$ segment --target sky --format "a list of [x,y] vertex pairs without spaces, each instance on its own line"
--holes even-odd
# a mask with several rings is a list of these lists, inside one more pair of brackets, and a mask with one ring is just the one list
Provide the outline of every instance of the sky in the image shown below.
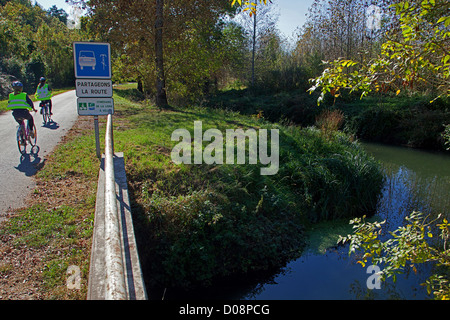
[[[306,19],[305,15],[308,11],[308,9],[312,4],[314,0],[273,0],[274,4],[278,7],[279,12],[278,27],[281,32],[287,37],[292,37],[297,28],[298,27],[302,26]],[[64,2],[66,0],[36,0],[44,9],[47,9],[54,5],[65,10],[68,14],[70,11],[70,6]]]
[[281,32],[287,37],[291,37],[298,27],[302,27],[306,20],[306,15],[310,6],[313,4],[314,0],[274,0],[273,2],[277,5],[280,11],[280,15],[278,21],[278,27]]

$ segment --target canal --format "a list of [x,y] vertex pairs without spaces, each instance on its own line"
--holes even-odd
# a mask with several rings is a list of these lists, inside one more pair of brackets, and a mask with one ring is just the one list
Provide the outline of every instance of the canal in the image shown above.
[[[283,268],[275,272],[256,279],[239,279],[218,284],[211,288],[180,295],[167,293],[166,298],[217,299],[261,300],[302,300],[343,299],[347,300],[374,299],[382,300],[393,299],[423,300],[430,298],[422,285],[432,272],[432,265],[419,266],[417,273],[406,270],[405,274],[398,276],[396,282],[389,281],[381,283],[381,289],[369,289],[367,285],[368,278],[372,275],[367,269],[358,264],[356,255],[348,256],[348,246],[335,246],[339,235],[351,234],[351,226],[347,220],[320,223],[309,231],[307,247],[301,257],[289,263]],[[433,152],[407,148],[368,143],[363,143],[364,149],[382,163],[386,179],[385,185],[379,202],[376,215],[372,218],[381,221],[386,220],[385,229],[394,230],[404,222],[404,218],[414,211],[419,211],[432,216],[442,213],[448,216],[450,212],[450,157],[448,153]]]

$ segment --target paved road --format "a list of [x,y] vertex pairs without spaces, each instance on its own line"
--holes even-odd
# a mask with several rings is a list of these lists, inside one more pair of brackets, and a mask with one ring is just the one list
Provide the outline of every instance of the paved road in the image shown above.
[[[37,133],[37,144],[40,148],[39,154],[35,155],[28,154],[22,157],[17,147],[16,136],[17,125],[10,111],[0,115],[0,221],[8,210],[22,207],[25,199],[29,193],[33,192],[35,185],[33,177],[36,173],[39,167],[43,165],[46,156],[51,152],[61,139],[73,125],[78,117],[76,107],[76,98],[75,91],[71,91],[53,97],[53,123],[43,127],[42,116],[38,113],[31,112],[34,116]],[[34,107],[39,110],[37,101]],[[29,146],[26,151],[29,153]]]

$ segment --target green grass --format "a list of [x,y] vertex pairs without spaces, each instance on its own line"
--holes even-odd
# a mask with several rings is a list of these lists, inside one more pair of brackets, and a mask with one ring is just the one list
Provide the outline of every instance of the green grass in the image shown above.
[[8,104],[8,100],[3,100],[1,101],[0,102],[0,113],[2,113],[6,111],[8,109],[6,109]]
[[75,213],[73,209],[64,206],[55,210],[49,211],[43,206],[38,205],[25,210],[19,219],[12,218],[9,222],[8,229],[10,233],[24,235],[15,239],[14,245],[19,246],[27,245],[35,248],[47,245],[50,241],[50,239],[57,239],[57,241],[65,241],[69,244],[74,235],[74,231]]

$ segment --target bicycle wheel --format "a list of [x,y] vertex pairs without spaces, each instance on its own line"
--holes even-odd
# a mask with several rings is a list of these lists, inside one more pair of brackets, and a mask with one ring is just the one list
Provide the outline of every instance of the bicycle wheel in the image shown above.
[[47,107],[47,111],[46,109],[47,115],[47,123],[49,123],[53,120],[51,120],[51,116],[48,105]]
[[42,106],[41,111],[42,116],[44,125],[46,124],[46,113],[45,111],[46,107],[44,106]]
[[28,138],[29,143],[30,141],[31,146],[35,146],[37,142],[37,132],[36,127],[34,124],[33,127],[34,138],[33,139],[29,133]]
[[44,124],[45,125],[50,121],[49,116],[48,105],[44,105],[42,109],[42,113]]
[[26,154],[26,148],[27,144],[25,139],[24,138],[22,125],[18,127],[17,134],[17,142],[19,151],[22,155]]

